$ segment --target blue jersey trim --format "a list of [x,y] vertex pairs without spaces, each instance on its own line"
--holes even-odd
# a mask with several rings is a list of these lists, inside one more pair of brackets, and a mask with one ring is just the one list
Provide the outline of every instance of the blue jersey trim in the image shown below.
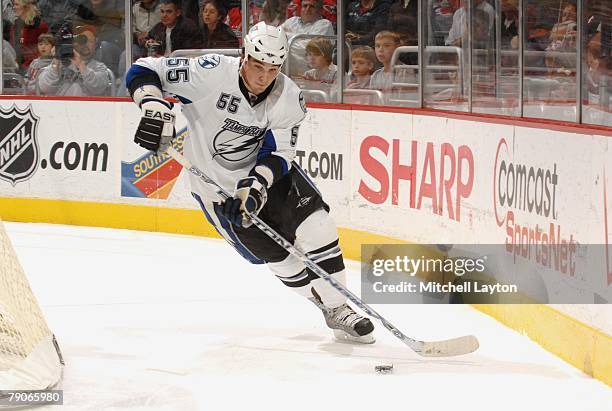
[[175,94],[175,97],[184,105],[188,104],[192,104],[192,101],[182,96],[178,95]]
[[132,64],[132,65],[126,74],[125,84],[128,89],[131,82],[137,77],[141,76],[145,74],[150,75],[152,74],[159,77],[157,73],[150,69],[140,65],[136,64]]
[[[264,137],[263,144],[258,153],[257,158],[257,164],[261,163],[263,159],[271,155],[277,150],[277,146],[275,137],[271,130],[267,130]],[[283,158],[279,156],[274,157],[279,159],[281,164],[281,174],[279,178],[283,176],[287,173],[289,168],[287,161]],[[275,182],[277,179],[275,177]]]
[[239,240],[228,220],[217,211],[215,206],[215,213],[222,227],[229,237],[228,239],[217,226],[207,211],[199,195],[192,192],[192,196],[196,199],[209,222],[215,229],[227,242],[231,244],[236,251],[244,258],[252,264],[263,264],[266,262],[258,258]]

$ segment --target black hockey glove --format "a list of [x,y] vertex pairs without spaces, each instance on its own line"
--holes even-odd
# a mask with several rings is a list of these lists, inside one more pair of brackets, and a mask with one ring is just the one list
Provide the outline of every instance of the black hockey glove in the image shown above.
[[221,207],[222,215],[229,220],[232,224],[246,228],[250,226],[252,222],[248,216],[249,214],[256,215],[260,212],[267,200],[267,191],[266,186],[259,181],[256,177],[250,176],[238,181],[235,189],[233,198],[229,198],[225,200]]
[[160,154],[166,151],[175,135],[174,125],[175,121],[175,116],[172,110],[173,104],[155,96],[146,96],[141,101],[142,116],[135,134],[134,142],[144,148]]

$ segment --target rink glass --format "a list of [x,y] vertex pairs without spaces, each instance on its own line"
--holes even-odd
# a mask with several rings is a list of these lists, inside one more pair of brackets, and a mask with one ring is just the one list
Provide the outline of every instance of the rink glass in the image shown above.
[[[333,23],[334,33],[324,35],[331,43],[332,62],[338,70],[334,78],[323,82],[304,79],[304,73],[309,68],[304,55],[304,43],[320,35],[306,34],[292,41],[290,53],[284,71],[302,87],[307,101],[412,107],[548,119],[612,126],[610,72],[612,9],[607,0],[580,0],[574,9],[566,0],[444,0],[397,2],[375,1],[373,7],[380,12],[377,18],[368,18],[367,13],[355,16],[355,2],[341,0],[336,3],[323,1],[324,16],[337,18]],[[124,18],[127,8],[119,1],[108,0],[99,14],[103,17],[97,35],[100,45],[97,55],[109,68],[109,88],[103,95],[125,96],[124,75],[130,64],[144,53],[139,47],[133,33],[134,15]],[[402,42],[388,65],[391,69],[383,89],[349,86],[352,78],[350,57],[353,49],[361,45],[375,46],[375,35],[383,29],[398,32]],[[277,25],[296,13],[298,2],[278,2],[287,13],[272,16],[261,1],[243,0],[240,7],[229,8],[225,21],[239,38],[254,24],[263,19]],[[6,50],[3,74],[3,94],[27,94],[27,69],[10,67],[10,50]],[[85,19],[69,7],[60,13],[40,1],[41,16],[52,33],[64,19],[80,25]],[[184,1],[183,17],[199,24],[199,2]],[[5,33],[13,17],[8,9],[3,11]],[[17,41],[15,53],[19,59],[23,51]],[[383,66],[377,58],[375,70]]]

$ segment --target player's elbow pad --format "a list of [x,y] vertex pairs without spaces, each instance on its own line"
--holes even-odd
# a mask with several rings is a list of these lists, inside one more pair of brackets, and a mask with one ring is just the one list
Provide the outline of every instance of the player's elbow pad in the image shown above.
[[134,102],[140,107],[144,98],[149,96],[156,97],[163,100],[163,94],[161,90],[157,86],[148,84],[147,85],[143,85],[139,87],[133,92],[132,97]]

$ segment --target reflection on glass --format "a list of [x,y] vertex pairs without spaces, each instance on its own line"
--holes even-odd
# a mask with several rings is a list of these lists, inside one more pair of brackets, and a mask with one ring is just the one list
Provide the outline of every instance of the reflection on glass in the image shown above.
[[284,70],[304,91],[306,101],[320,101],[324,102],[335,101],[337,97],[337,88],[336,41],[334,25],[327,17],[335,19],[335,14],[324,9],[325,2],[321,0],[302,0],[296,3],[291,3],[286,10],[289,17],[280,24],[289,39],[289,55]]
[[424,68],[424,106],[428,107],[461,111],[467,111],[468,107],[467,89],[468,85],[466,71],[467,34],[467,17],[465,6],[462,1],[444,0],[429,0],[425,11],[427,18],[424,22],[425,31],[426,35],[423,60]]
[[54,0],[15,0],[3,3],[2,17],[4,30],[3,53],[4,62],[3,67],[5,93],[52,95],[102,96],[115,95],[117,90],[117,79],[120,72],[120,61],[124,47],[124,25],[123,21],[124,5],[121,0],[85,0],[81,2],[62,2]]
[[336,39],[334,35],[323,36],[312,34],[297,34],[291,37],[290,46],[290,52],[285,69],[290,76],[303,91],[306,101],[332,102],[336,100],[338,80],[337,66],[334,61],[336,46]]
[[583,49],[582,60],[583,79],[582,102],[583,106],[582,119],[584,123],[597,124],[608,126],[612,126],[612,107],[611,92],[612,84],[610,80],[611,70],[610,56],[612,51],[612,7],[609,0],[588,0],[584,4],[582,45]]
[[524,41],[524,113],[525,117],[531,117],[572,121],[576,120],[576,7],[574,3],[555,0],[525,0],[525,11],[526,37]]

